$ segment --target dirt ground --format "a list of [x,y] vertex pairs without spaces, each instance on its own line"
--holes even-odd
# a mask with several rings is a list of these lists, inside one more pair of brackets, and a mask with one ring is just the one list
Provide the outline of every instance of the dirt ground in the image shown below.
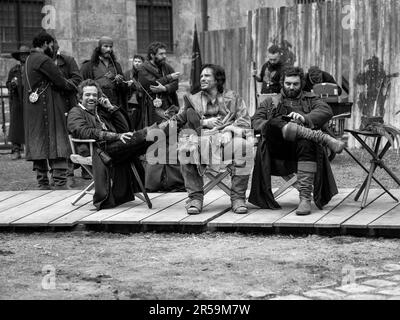
[[[125,235],[83,232],[49,234],[0,234],[0,299],[252,299],[255,292],[263,292],[266,298],[299,293],[319,285],[340,284],[342,280],[342,269],[349,264],[358,270],[357,275],[379,269],[384,263],[400,263],[399,240],[367,239],[346,237],[326,238],[316,236],[304,237],[263,236],[232,234],[210,233],[198,235],[170,234],[143,234]],[[42,286],[45,265],[55,269],[55,289]]]
[[[383,264],[400,262],[399,240],[340,237],[331,238],[314,236],[296,237],[209,233],[199,235],[179,234],[140,234],[124,235],[77,231],[69,233],[45,233],[23,234],[0,233],[0,299],[251,299],[259,297],[259,291],[264,299],[302,292],[316,286],[341,284],[343,268],[349,265],[357,269],[357,275],[379,269]],[[9,155],[1,154],[0,159],[0,191],[35,189],[36,184],[30,163],[23,161],[11,162]],[[366,174],[346,155],[339,155],[331,165],[339,188],[355,187],[361,184]],[[387,157],[389,167],[400,176],[399,156],[394,152]],[[380,171],[377,175],[388,188],[398,188],[386,174]],[[369,167],[368,158],[362,151],[355,151],[356,155]],[[49,287],[45,279],[51,279],[55,273],[55,288]]]
[[[2,183],[0,183],[0,191],[34,190],[37,186],[35,174],[32,170],[32,164],[24,160],[15,161],[11,161],[11,155],[3,151],[0,154],[0,178]],[[360,186],[367,175],[355,162],[349,155],[344,152],[332,161],[331,165],[337,184],[339,188],[348,188]],[[390,151],[385,158],[386,165],[400,178],[400,154]],[[385,186],[389,188],[400,188],[383,169],[378,168],[375,175],[382,183]],[[370,167],[370,158],[366,151],[360,150],[352,150],[352,152],[362,163],[368,170]],[[75,181],[78,190],[88,182],[80,180],[80,170],[75,170],[76,177]],[[279,187],[283,180],[278,177],[273,177],[273,186]],[[371,187],[377,187],[377,183],[373,183]]]

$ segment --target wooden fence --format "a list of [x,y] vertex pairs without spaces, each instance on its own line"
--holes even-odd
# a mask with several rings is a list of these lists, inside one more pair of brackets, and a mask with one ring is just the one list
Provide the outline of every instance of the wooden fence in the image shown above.
[[[218,63],[226,68],[228,77],[228,87],[242,94],[249,106],[251,113],[255,112],[254,84],[251,77],[252,62],[256,62],[258,70],[264,64],[268,47],[273,44],[278,44],[283,48],[287,59],[292,61],[294,65],[303,67],[306,71],[313,64],[330,73],[342,84],[342,77],[349,81],[349,98],[354,104],[352,117],[347,126],[351,128],[359,128],[362,115],[372,115],[379,88],[385,75],[389,75],[400,71],[400,2],[396,0],[334,0],[320,3],[300,4],[292,7],[272,8],[260,8],[249,12],[247,28],[206,32],[201,34],[201,46],[204,61]],[[400,77],[391,79],[392,86],[385,99],[385,90],[382,98],[378,100],[378,115],[384,116],[385,122],[400,128],[400,115],[395,115],[400,109]]]
[[227,75],[227,87],[240,93],[245,100],[248,101],[249,95],[246,81],[249,77],[250,73],[246,69],[247,64],[246,39],[246,28],[238,28],[236,29],[220,30],[216,31],[204,32],[200,33],[200,45],[203,63],[211,63],[218,64],[224,67]]

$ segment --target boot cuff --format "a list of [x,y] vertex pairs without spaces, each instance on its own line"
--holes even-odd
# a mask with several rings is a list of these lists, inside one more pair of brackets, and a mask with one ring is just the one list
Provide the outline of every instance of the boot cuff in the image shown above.
[[306,172],[311,173],[316,173],[317,171],[317,163],[315,162],[309,162],[303,161],[305,162],[298,162],[298,171]]

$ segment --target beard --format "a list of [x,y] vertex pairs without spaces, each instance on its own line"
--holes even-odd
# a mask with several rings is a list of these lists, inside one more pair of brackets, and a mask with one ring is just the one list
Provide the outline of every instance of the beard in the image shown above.
[[157,66],[163,66],[166,62],[166,60],[164,59],[158,59],[156,56],[154,60],[154,61]]
[[49,47],[44,50],[44,54],[45,54],[51,58],[53,59],[54,55],[54,51]]
[[301,88],[299,89],[288,89],[284,87],[283,90],[283,91],[287,98],[293,99],[297,98],[300,94],[302,90]]

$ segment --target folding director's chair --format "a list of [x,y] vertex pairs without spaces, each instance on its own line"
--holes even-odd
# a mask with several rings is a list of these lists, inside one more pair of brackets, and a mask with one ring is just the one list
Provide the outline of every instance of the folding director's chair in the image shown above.
[[[73,163],[81,165],[88,173],[94,179],[93,173],[92,166],[92,159],[94,148],[94,144],[97,141],[89,139],[85,140],[72,138],[72,136],[69,136],[69,139],[72,151],[70,158]],[[134,195],[146,203],[150,210],[152,208],[152,204],[144,187],[143,183],[135,166],[133,162],[130,165],[136,179],[143,194],[138,193]],[[76,151],[75,143],[85,143],[89,145],[90,155],[86,157],[79,155]],[[81,192],[78,196],[71,204],[74,205],[87,194],[94,194],[90,191],[94,188],[94,181],[92,181],[90,185]]]

